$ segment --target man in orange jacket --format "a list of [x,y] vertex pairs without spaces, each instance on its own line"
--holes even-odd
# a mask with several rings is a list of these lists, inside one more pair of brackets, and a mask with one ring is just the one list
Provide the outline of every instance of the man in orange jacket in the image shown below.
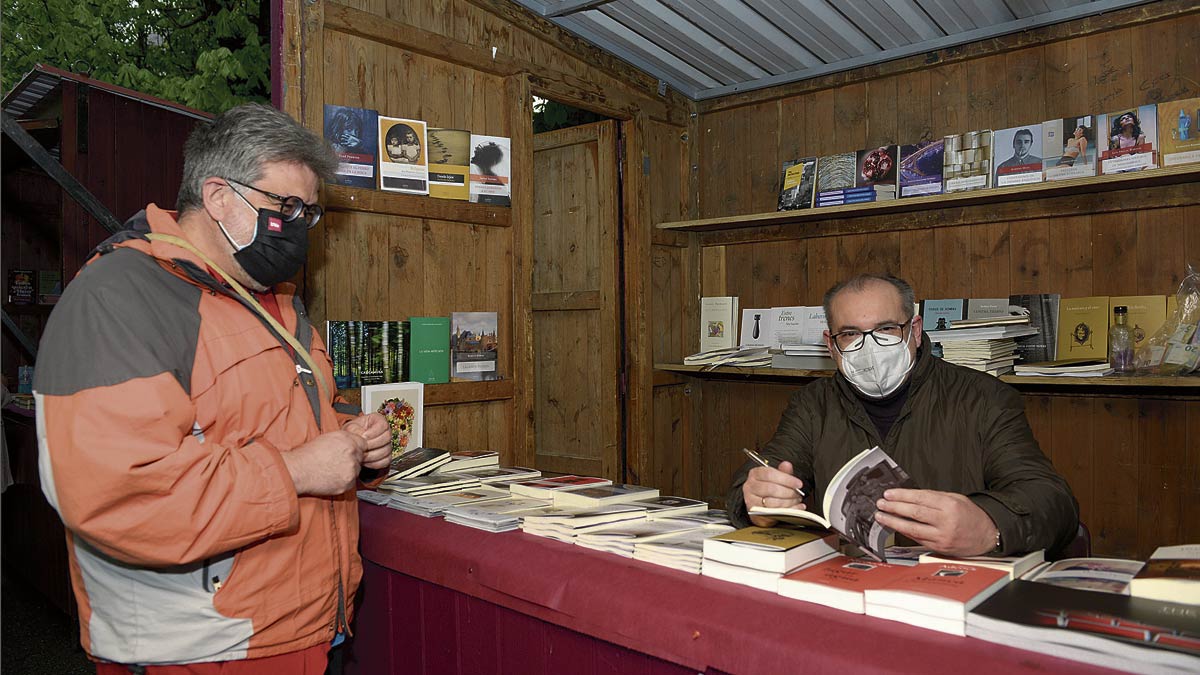
[[177,214],[150,205],[103,245],[65,291],[48,323],[40,348],[35,385],[42,489],[66,525],[73,586],[79,607],[82,644],[102,673],[323,672],[329,646],[348,632],[360,566],[355,482],[387,468],[391,436],[385,418],[335,404],[329,358],[289,280],[306,260],[308,229],[322,216],[317,189],[336,164],[327,144],[283,113],[262,105],[244,105],[196,128],[187,143]]

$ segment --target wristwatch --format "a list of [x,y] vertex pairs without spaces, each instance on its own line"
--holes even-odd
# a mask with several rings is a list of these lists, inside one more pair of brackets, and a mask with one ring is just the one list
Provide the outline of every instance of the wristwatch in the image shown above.
[[1001,533],[999,528],[997,526],[994,549],[992,551],[992,555],[1000,555],[1003,550],[1002,546]]

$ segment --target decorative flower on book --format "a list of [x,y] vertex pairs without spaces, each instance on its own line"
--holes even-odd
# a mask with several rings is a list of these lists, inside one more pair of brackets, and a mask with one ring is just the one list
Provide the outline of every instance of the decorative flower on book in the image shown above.
[[408,446],[414,423],[415,413],[413,406],[404,399],[400,398],[386,399],[380,406],[378,411],[385,416],[391,430],[392,440],[392,448],[391,455],[393,459],[410,448]]

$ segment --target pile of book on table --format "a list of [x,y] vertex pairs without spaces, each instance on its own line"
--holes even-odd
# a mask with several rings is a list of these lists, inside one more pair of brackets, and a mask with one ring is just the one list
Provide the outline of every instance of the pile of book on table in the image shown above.
[[922,301],[921,307],[926,333],[946,361],[997,376],[1014,372],[1014,363],[1019,360],[1018,338],[1037,335],[1038,329],[1030,325],[1030,315],[1026,308],[1009,304],[1009,298],[967,299],[965,315],[962,309],[964,303],[962,299]]

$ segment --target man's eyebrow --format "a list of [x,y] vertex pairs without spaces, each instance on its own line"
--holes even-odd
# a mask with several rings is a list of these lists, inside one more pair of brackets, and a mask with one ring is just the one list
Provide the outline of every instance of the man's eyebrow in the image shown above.
[[876,329],[885,326],[893,325],[898,326],[902,325],[907,321],[899,321],[888,319],[890,320],[885,320],[878,323],[870,329],[860,327],[852,325],[846,325],[841,327],[833,333],[842,332],[848,330],[855,330],[861,332]]

